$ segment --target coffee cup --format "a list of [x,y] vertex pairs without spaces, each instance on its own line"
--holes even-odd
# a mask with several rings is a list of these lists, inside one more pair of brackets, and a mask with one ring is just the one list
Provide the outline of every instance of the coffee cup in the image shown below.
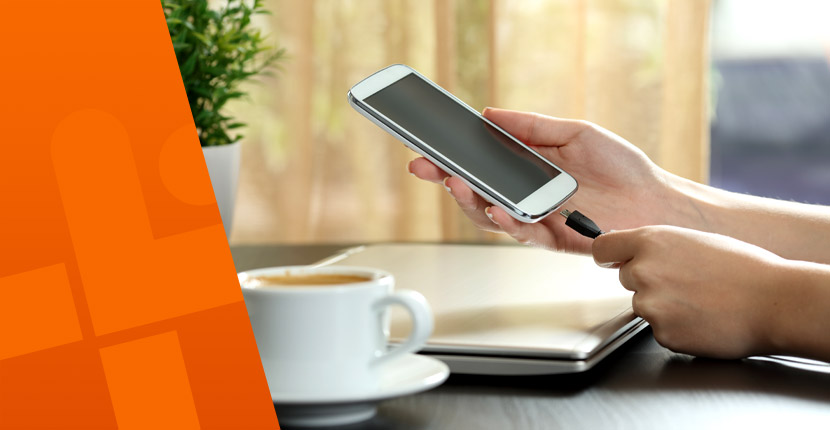
[[[415,352],[425,344],[432,331],[433,321],[431,310],[422,294],[412,291],[393,291],[394,279],[391,273],[372,268],[343,266],[294,266],[259,269],[238,273],[239,280],[272,397],[277,393],[301,399],[318,396],[335,397],[364,394],[378,388],[380,367],[400,356]],[[390,351],[387,347],[389,332],[389,308],[399,304],[411,314],[412,328],[408,338]]]

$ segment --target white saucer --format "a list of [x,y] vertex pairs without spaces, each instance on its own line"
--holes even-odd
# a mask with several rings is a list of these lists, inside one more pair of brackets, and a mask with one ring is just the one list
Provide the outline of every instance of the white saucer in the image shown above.
[[378,388],[367,392],[344,395],[332,395],[327,393],[296,395],[271,391],[272,398],[280,425],[313,427],[349,424],[369,419],[375,415],[378,402],[431,389],[443,383],[449,375],[449,369],[446,364],[434,358],[415,354],[407,354],[382,365],[380,372],[380,384]]

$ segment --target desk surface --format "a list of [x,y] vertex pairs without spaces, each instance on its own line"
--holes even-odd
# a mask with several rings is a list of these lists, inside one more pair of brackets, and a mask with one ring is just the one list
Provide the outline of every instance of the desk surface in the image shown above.
[[[581,374],[522,377],[453,375],[441,386],[428,392],[380,403],[377,416],[368,422],[337,428],[342,430],[365,429],[518,429],[578,429],[635,428],[639,429],[724,428],[827,428],[830,424],[830,367],[820,367],[804,370],[776,362],[751,359],[730,361],[702,359],[672,352],[659,346],[648,329],[589,371]],[[232,246],[233,257],[238,271],[261,267],[312,263],[348,245],[307,245],[303,246]]]

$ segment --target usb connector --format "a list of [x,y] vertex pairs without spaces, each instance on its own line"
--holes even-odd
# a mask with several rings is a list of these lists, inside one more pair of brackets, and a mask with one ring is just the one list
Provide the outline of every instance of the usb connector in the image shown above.
[[565,224],[569,227],[582,235],[593,239],[604,233],[592,220],[582,214],[578,211],[561,210],[560,214],[567,219],[566,220]]

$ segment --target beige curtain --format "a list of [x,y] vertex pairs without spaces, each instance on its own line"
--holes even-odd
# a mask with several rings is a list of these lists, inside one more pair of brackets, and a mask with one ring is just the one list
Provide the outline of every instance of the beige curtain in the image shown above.
[[664,168],[697,181],[706,181],[708,162],[708,0],[306,0],[266,0],[273,14],[259,23],[288,54],[281,71],[253,86],[251,99],[232,108],[250,124],[242,147],[242,169],[231,243],[294,243],[404,241],[480,241],[503,240],[472,228],[442,187],[416,180],[407,173],[406,164],[415,155],[350,108],[345,97],[350,85],[392,62],[409,64],[478,109],[495,106],[594,121],[635,143]]

